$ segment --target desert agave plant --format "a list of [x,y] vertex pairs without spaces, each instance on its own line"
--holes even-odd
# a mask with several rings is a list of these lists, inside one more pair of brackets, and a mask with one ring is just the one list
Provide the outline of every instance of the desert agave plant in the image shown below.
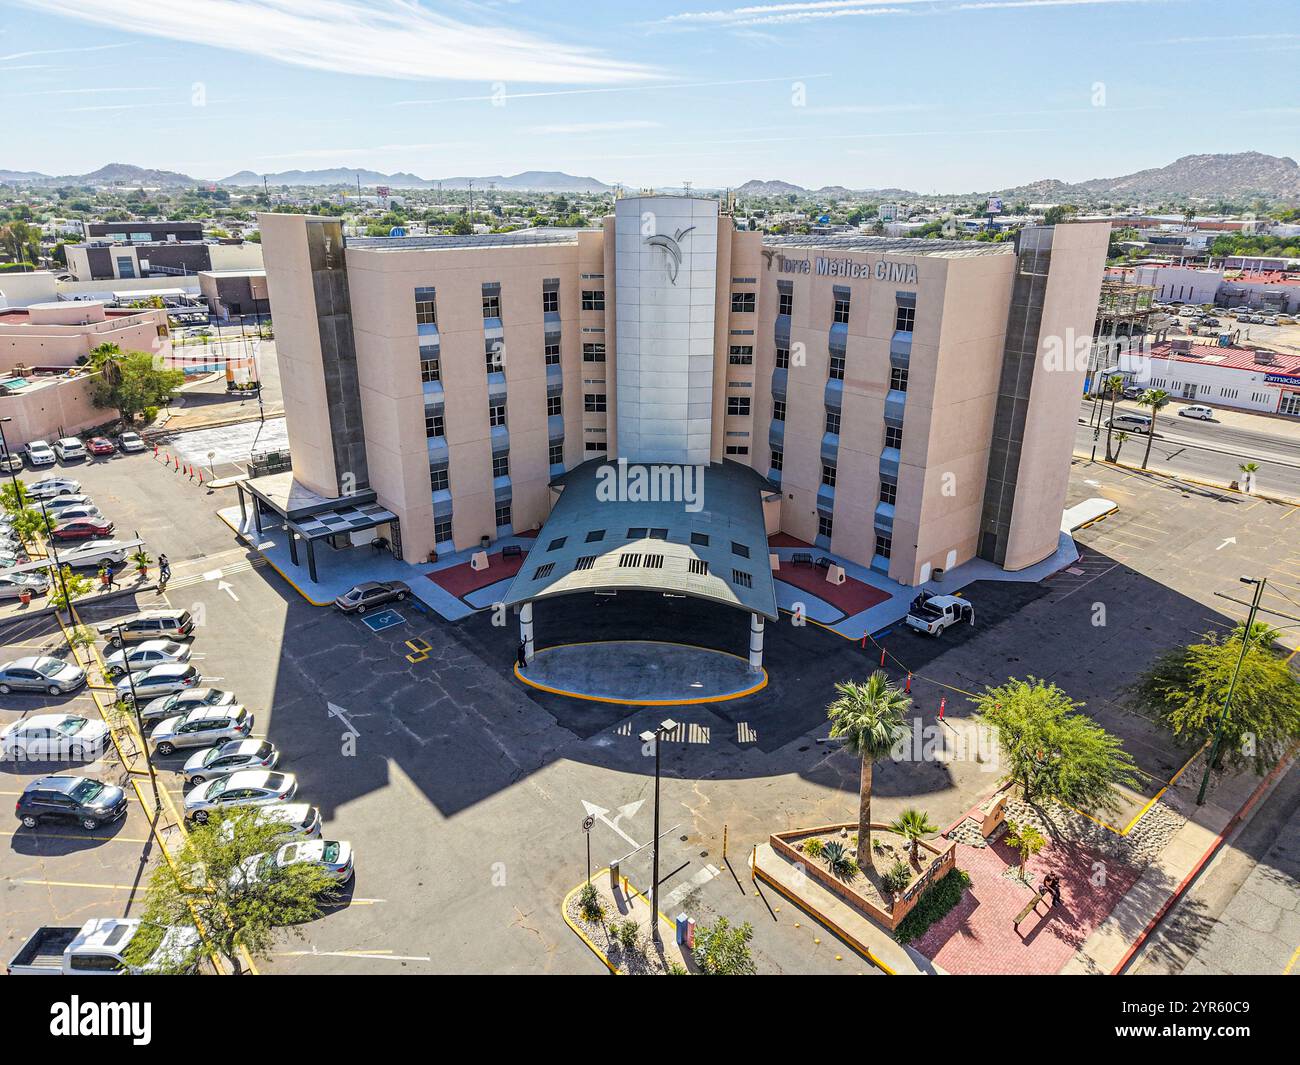
[[821,850],[821,856],[831,872],[838,876],[848,875],[856,870],[856,864],[849,855],[845,846],[837,841],[825,842]]

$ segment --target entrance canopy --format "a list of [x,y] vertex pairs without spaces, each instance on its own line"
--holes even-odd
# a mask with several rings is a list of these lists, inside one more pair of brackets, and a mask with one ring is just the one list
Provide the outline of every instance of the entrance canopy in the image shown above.
[[771,490],[767,482],[750,468],[729,462],[699,467],[629,463],[601,458],[580,465],[552,482],[561,492],[532,549],[503,599],[508,607],[568,594],[628,590],[654,591],[709,600],[776,621],[778,610],[770,566],[762,497]]

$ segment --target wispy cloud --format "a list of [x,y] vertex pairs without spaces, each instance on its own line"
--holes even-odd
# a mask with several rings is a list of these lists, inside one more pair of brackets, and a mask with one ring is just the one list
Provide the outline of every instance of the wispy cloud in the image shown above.
[[26,7],[111,28],[255,55],[276,62],[330,72],[408,80],[451,80],[610,84],[643,80],[659,73],[649,66],[616,60],[590,48],[566,44],[488,21],[473,22],[430,11],[409,0],[188,0],[184,3],[160,3],[155,0],[15,0]]
[[[0,63],[13,60],[48,55],[93,52],[122,48],[128,46],[124,43],[88,46],[32,50],[13,53],[6,55],[0,55]],[[52,10],[56,5],[49,4]],[[25,68],[7,68],[11,69],[27,69]]]
[[1005,8],[1043,8],[1158,3],[1166,0],[967,0],[963,3],[952,0],[891,0],[887,3],[873,3],[869,0],[805,0],[800,2],[749,5],[727,9],[682,12],[664,17],[651,25],[667,28],[703,28],[708,27],[737,28],[805,23],[837,19],[903,15],[920,15]]
[[163,91],[161,86],[140,86],[138,87],[105,87],[56,89],[28,91],[14,94],[19,97],[25,97],[55,95],[69,95],[150,92]]
[[586,134],[662,128],[663,123],[649,120],[616,120],[612,121],[540,125],[531,128],[531,132],[546,135],[582,135]]
[[777,83],[787,84],[831,77],[829,73],[700,82],[665,82],[643,85],[615,87],[536,91],[491,95],[476,95],[427,99],[415,99],[396,101],[394,106],[435,105],[469,102],[502,101],[551,97],[650,92],[674,90]]

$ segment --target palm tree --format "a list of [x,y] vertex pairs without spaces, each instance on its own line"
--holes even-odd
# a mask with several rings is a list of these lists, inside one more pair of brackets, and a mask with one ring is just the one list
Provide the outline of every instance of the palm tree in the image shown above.
[[917,864],[919,844],[924,836],[933,834],[939,831],[938,827],[929,821],[928,812],[914,808],[907,808],[890,825],[891,830],[907,839],[910,845],[910,855],[913,862]]
[[859,807],[858,859],[860,867],[871,862],[870,822],[873,766],[874,761],[887,755],[904,732],[903,714],[911,704],[911,698],[889,683],[887,673],[877,669],[865,684],[849,681],[836,683],[837,698],[826,709],[832,725],[830,737],[843,737],[846,748],[861,759]]
[[87,364],[92,370],[100,372],[108,385],[115,386],[120,382],[120,361],[123,353],[117,343],[105,342],[91,349],[88,356]]
[[1146,449],[1142,463],[1142,469],[1147,468],[1153,441],[1157,412],[1169,403],[1170,394],[1166,390],[1148,388],[1141,395],[1138,400],[1140,406],[1149,408],[1151,412],[1151,423],[1148,428]]
[[1115,461],[1112,455],[1112,425],[1114,418],[1117,398],[1121,395],[1124,387],[1124,379],[1122,375],[1116,374],[1106,379],[1103,386],[1103,397],[1109,395],[1111,402],[1111,410],[1107,425],[1107,440],[1106,447],[1107,461]]
[[1129,433],[1121,431],[1115,435],[1115,445],[1116,443],[1114,457],[1110,460],[1118,464],[1122,448],[1129,438]]
[[1252,462],[1247,462],[1239,465],[1239,471],[1244,475],[1240,480],[1241,490],[1249,494],[1253,492],[1255,487],[1255,476],[1258,471],[1259,467],[1258,463]]

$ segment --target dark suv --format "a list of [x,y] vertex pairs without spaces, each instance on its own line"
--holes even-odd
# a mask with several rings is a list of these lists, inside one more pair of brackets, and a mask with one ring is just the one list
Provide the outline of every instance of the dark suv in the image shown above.
[[35,828],[44,821],[75,822],[88,831],[113,822],[126,815],[127,800],[123,789],[91,778],[74,776],[51,776],[38,779],[29,783],[15,804],[15,814],[26,828]]

